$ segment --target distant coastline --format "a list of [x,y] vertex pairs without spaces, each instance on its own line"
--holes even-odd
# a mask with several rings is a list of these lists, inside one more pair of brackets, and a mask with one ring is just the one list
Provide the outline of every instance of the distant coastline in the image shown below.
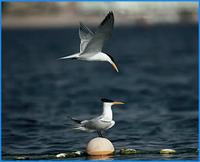
[[[96,25],[109,10],[114,10],[115,16],[115,25],[140,25],[165,24],[183,23],[198,24],[198,15],[196,5],[197,4],[191,3],[190,6],[179,2],[181,4],[180,6],[176,3],[172,3],[173,5],[168,4],[162,5],[159,3],[153,3],[149,4],[136,2],[129,5],[126,3],[108,3],[93,3],[92,7],[91,4],[86,2],[82,3],[66,2],[49,3],[45,2],[31,3],[25,3],[3,2],[3,13],[2,24],[3,28],[10,28],[33,27],[48,27],[77,26],[79,23],[81,21],[89,25]],[[99,4],[100,8],[97,8]]]

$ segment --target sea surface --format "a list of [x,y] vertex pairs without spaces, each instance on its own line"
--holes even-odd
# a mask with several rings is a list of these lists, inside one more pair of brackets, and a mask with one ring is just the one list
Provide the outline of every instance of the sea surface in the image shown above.
[[[3,82],[2,127],[2,153],[3,159],[13,159],[17,156],[37,156],[36,160],[45,155],[55,155],[59,153],[71,151],[84,151],[87,144],[91,139],[97,137],[97,132],[89,133],[73,130],[71,122],[67,116],[72,116],[79,119],[89,119],[102,113],[101,97],[125,102],[125,105],[116,105],[113,109],[115,126],[104,133],[105,137],[111,140],[117,152],[123,148],[130,148],[142,151],[145,153],[126,156],[117,154],[109,158],[116,160],[165,160],[181,160],[198,159],[198,123],[197,70],[197,49],[198,30],[197,25],[176,24],[172,25],[121,26],[115,27],[112,37],[106,44],[103,51],[113,56],[120,72],[116,72],[109,63],[99,62],[89,62],[73,60],[57,60],[57,58],[79,52],[79,43],[78,28],[63,27],[59,28],[41,28],[3,29],[2,36],[3,73],[2,74]],[[176,150],[176,154],[168,155],[160,155],[159,150],[168,148]],[[76,159],[89,159],[89,157],[81,157]]]

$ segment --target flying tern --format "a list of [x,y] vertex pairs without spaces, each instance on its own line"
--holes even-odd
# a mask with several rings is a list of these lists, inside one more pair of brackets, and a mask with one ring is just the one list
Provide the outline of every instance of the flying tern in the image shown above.
[[108,99],[103,98],[103,99],[100,100],[103,102],[103,113],[99,116],[95,118],[88,120],[80,120],[73,118],[70,117],[76,124],[74,129],[82,130],[83,131],[92,132],[97,131],[98,134],[101,138],[102,136],[102,132],[108,129],[109,129],[114,126],[115,122],[113,119],[113,115],[111,107],[114,105],[121,104],[125,104],[122,102],[113,101]]
[[80,52],[67,56],[65,56],[58,59],[75,59],[89,61],[102,61],[109,62],[118,73],[119,71],[112,56],[108,54],[102,52],[102,49],[104,45],[104,42],[110,38],[113,29],[114,21],[114,16],[113,12],[109,12],[107,15],[98,27],[96,31],[97,32],[94,32],[87,27],[87,26],[80,22],[79,35],[81,41],[80,46]]

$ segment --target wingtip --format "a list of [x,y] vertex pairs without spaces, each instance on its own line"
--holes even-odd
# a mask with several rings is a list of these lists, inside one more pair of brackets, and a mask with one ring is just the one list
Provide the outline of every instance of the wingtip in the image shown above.
[[113,14],[113,11],[109,11],[109,14]]
[[109,11],[107,15],[106,14],[106,18],[114,17],[114,15],[113,11]]
[[83,27],[83,23],[81,22],[79,22],[79,29],[82,29]]
[[83,26],[83,23],[81,22],[79,22],[80,27]]
[[109,11],[107,15],[108,16],[110,17],[111,15],[113,18],[114,14],[113,11]]
[[57,60],[63,60],[65,58],[61,57],[59,58],[55,59]]
[[113,11],[109,11],[108,15],[114,17],[114,15]]

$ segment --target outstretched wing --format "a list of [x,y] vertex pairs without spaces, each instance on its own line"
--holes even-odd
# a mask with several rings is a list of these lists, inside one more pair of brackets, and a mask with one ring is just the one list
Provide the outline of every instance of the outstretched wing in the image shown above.
[[94,35],[90,41],[88,43],[86,47],[83,52],[83,54],[86,53],[93,53],[100,52],[102,49],[105,41],[109,39],[111,36],[113,28],[114,22],[114,17],[113,12],[109,12],[102,22],[101,23],[97,29]]
[[94,34],[87,26],[82,23],[80,23],[79,32],[79,36],[81,41],[80,46],[80,52],[83,52],[88,43],[92,38]]

